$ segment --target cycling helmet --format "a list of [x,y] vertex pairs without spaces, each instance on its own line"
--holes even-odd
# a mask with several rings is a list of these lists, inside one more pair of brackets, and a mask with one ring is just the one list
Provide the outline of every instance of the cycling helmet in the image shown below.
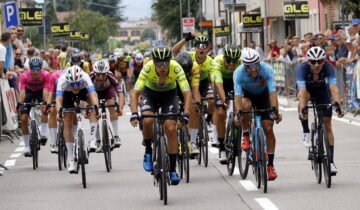
[[209,40],[208,37],[204,36],[200,36],[196,37],[194,41],[194,45],[197,46],[201,44],[205,44],[207,45],[209,44]]
[[120,56],[116,59],[120,62],[121,62],[125,60],[125,57],[124,56]]
[[142,54],[140,53],[138,53],[136,54],[134,59],[137,64],[141,64],[142,63],[144,58]]
[[74,65],[80,65],[81,63],[81,58],[79,54],[73,54],[71,58],[71,64]]
[[115,61],[115,57],[111,55],[110,57],[109,55],[109,60],[108,58],[109,63],[114,63]]
[[107,62],[104,60],[99,60],[101,61],[97,61],[94,65],[93,69],[95,73],[108,73],[110,69],[108,62]]
[[152,49],[151,57],[155,62],[160,61],[167,61],[171,59],[172,55],[170,48],[169,48],[165,46],[160,46]]
[[29,67],[31,71],[38,71],[42,69],[43,60],[41,58],[37,57],[34,57],[30,59],[29,62]]
[[236,60],[238,60],[240,58],[241,54],[240,48],[233,44],[228,44],[226,45],[225,46],[223,52],[224,56],[231,59]]
[[193,64],[193,61],[191,55],[187,52],[182,52],[178,54],[175,60],[181,65],[183,69],[186,74],[190,72],[192,68]]
[[244,48],[241,53],[242,54],[242,58],[241,58],[243,63],[246,64],[251,64],[258,63],[260,61],[260,57],[259,53],[255,50],[251,48]]
[[317,46],[315,47],[310,48],[310,50],[308,50],[307,55],[308,60],[321,60],[325,59],[326,55],[324,49],[323,49],[320,47]]
[[81,80],[83,76],[83,70],[79,67],[81,66],[75,65],[71,67],[70,67],[65,70],[65,77],[67,82],[72,83],[81,81]]

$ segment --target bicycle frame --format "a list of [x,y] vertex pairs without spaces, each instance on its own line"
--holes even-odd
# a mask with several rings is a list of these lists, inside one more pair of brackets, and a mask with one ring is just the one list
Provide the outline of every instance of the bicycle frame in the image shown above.
[[261,122],[261,116],[254,114],[253,118],[254,116],[255,121],[253,125],[252,139],[254,140],[253,143],[255,147],[255,162],[257,167],[259,167],[260,164],[259,159],[259,152],[258,154],[259,148],[259,139],[258,132],[260,128],[262,130],[261,134],[263,135],[264,143],[263,141],[264,146],[264,150],[266,153],[267,155],[267,148],[266,137],[264,134],[264,133]]

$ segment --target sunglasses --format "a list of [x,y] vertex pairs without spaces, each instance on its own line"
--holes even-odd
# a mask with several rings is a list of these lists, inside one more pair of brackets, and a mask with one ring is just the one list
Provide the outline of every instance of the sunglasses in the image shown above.
[[170,61],[164,61],[160,62],[154,62],[155,66],[158,67],[163,67],[161,66],[165,67],[168,67],[170,65]]
[[43,68],[39,67],[34,67],[29,69],[32,71],[39,71]]
[[69,84],[71,88],[72,87],[77,87],[81,86],[82,82],[80,81],[78,82],[74,82]]
[[312,60],[310,61],[311,65],[316,65],[317,62],[319,65],[320,65],[324,63],[324,60]]
[[260,64],[256,63],[258,64],[247,64],[243,66],[245,66],[245,70],[246,68],[247,70],[260,68]]
[[206,44],[199,44],[195,47],[202,49],[207,49],[208,47],[208,45]]
[[226,63],[229,64],[237,64],[238,63],[238,59],[234,59],[227,57],[225,57]]
[[24,30],[17,30],[17,32],[24,32]]
[[14,54],[17,56],[21,56],[21,54]]

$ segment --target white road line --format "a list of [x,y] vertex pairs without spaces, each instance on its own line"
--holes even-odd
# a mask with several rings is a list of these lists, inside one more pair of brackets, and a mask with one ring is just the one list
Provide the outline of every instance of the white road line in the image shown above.
[[209,151],[214,154],[218,154],[218,148],[208,148]]
[[257,191],[258,189],[252,181],[248,180],[240,180],[239,183],[246,189],[244,190],[251,191]]
[[278,210],[278,207],[267,198],[256,198],[255,201],[259,203],[262,208],[266,210]]
[[25,146],[24,142],[22,140],[19,144],[19,146]]
[[15,150],[15,152],[23,152],[25,148],[26,147],[17,147]]
[[286,108],[282,106],[279,106],[279,109],[282,111],[288,112],[293,111],[297,111],[297,108]]
[[11,167],[15,165],[16,161],[16,159],[12,159],[10,160],[6,160],[5,164],[3,165],[6,167]]
[[10,158],[17,158],[21,156],[21,153],[15,153],[11,154]]
[[350,120],[345,118],[346,119],[343,118],[333,117],[333,119],[343,122],[353,125],[360,126],[360,123],[356,122]]

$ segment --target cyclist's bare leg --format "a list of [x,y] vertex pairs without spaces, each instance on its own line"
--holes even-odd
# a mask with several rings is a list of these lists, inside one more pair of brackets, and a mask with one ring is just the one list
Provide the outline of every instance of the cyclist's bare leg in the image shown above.
[[21,130],[23,135],[29,135],[28,123],[28,119],[29,115],[27,114],[22,114],[21,117]]
[[223,139],[225,136],[226,127],[225,129],[226,112],[226,109],[225,111],[223,107],[218,107],[217,109],[216,107],[215,113],[213,117],[214,124],[215,124],[217,128],[218,138],[219,139]]
[[[249,124],[250,114],[242,114],[242,119],[240,123],[241,125],[242,130],[245,131],[249,129]],[[252,107],[252,105],[251,101],[247,98],[242,98],[242,102],[243,110],[241,111],[251,111]]]
[[331,117],[323,117],[323,122],[325,126],[326,131],[328,136],[329,142],[330,145],[334,145],[334,137],[332,128]]
[[166,137],[167,135],[168,141],[168,153],[171,154],[177,154],[178,152],[178,145],[177,136],[176,125],[176,121],[174,120],[166,120],[164,123],[164,130]]
[[[76,113],[64,113],[63,119],[64,123],[64,136],[65,142],[70,143],[74,142],[73,141],[73,133],[72,131],[73,121],[75,114]],[[76,117],[75,118],[76,120]]]
[[57,118],[57,113],[55,108],[50,108],[49,117],[49,123],[48,121],[50,134],[52,140],[52,144],[54,145],[56,144],[57,128],[57,121],[56,116]]
[[[153,138],[153,127],[154,119],[152,118],[144,118],[143,120],[142,118],[143,127],[142,132],[144,141],[145,140],[149,140]],[[146,111],[141,114],[148,115],[146,114],[150,115],[155,113],[148,111]]]
[[270,153],[274,153],[275,151],[276,139],[274,134],[273,129],[274,122],[270,120],[263,120],[262,123],[263,128],[265,133],[267,145],[268,151]]

